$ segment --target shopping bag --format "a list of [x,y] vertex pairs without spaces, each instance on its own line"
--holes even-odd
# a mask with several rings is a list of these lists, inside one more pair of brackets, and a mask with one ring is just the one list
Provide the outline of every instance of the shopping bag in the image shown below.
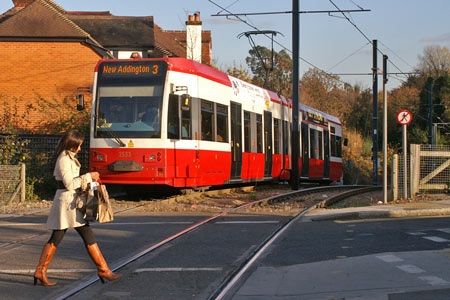
[[98,220],[101,224],[102,223],[110,222],[114,220],[113,211],[109,198],[109,194],[108,193],[105,185],[101,184],[100,184],[97,189],[98,201]]
[[85,207],[84,215],[84,219],[89,222],[93,222],[98,220],[99,216],[98,212],[99,204],[99,200],[97,191],[93,191],[92,193],[88,193],[88,194]]

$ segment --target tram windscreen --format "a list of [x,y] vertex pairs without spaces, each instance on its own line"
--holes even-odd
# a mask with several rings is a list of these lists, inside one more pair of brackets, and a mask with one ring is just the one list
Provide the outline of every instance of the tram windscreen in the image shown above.
[[96,114],[95,118],[94,137],[143,138],[161,138],[162,101],[164,80],[167,68],[165,62],[157,61],[132,61],[120,62],[114,61],[102,63],[99,67],[99,70],[95,110]]
[[143,87],[100,87],[98,90],[98,100],[96,124],[96,137],[109,137],[112,130],[117,137],[152,138],[159,138],[161,135],[161,128],[162,86],[147,86]]

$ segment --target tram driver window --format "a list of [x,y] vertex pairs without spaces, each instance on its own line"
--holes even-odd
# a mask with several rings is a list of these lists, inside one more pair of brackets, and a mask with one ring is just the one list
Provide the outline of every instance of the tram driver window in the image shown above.
[[182,106],[181,111],[181,135],[182,139],[192,139],[191,130],[191,107],[189,106]]
[[214,129],[214,116],[213,103],[208,101],[202,101],[201,104],[201,139],[207,141],[214,141],[214,135],[213,137]]
[[169,98],[168,115],[168,138],[171,139],[179,139],[179,100],[177,95],[173,94],[171,94]]

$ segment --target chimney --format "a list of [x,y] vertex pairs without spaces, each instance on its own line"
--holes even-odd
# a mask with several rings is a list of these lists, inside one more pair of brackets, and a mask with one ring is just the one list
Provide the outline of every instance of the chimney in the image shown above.
[[12,0],[15,7],[19,9],[21,9],[29,5],[35,1],[36,0]]
[[202,55],[201,51],[202,45],[202,23],[200,20],[200,14],[201,13],[197,12],[193,15],[189,15],[188,20],[186,23],[186,35],[187,49],[186,58],[199,62],[203,61],[202,60]]

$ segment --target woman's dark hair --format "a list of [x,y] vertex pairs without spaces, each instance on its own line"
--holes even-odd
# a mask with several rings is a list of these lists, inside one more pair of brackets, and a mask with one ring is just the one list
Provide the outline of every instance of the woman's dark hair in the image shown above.
[[70,130],[64,134],[58,142],[54,156],[54,160],[56,163],[56,160],[60,154],[64,151],[70,151],[74,150],[78,148],[78,146],[82,144],[84,140],[84,136],[79,132],[76,130]]

